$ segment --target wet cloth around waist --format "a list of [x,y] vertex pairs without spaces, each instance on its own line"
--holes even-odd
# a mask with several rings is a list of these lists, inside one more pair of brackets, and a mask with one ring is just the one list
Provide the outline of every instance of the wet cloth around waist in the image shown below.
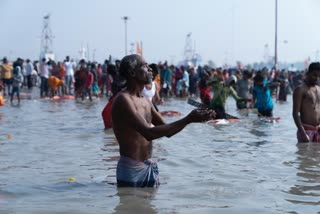
[[160,185],[159,180],[159,174],[158,167],[156,161],[154,161],[150,159],[148,159],[144,161],[140,161],[134,160],[128,157],[122,156],[121,156],[118,162],[117,169],[117,183],[118,187],[156,187]]
[[[312,142],[320,143],[320,125],[316,126],[312,126],[307,124],[303,124],[303,126],[307,134]],[[301,133],[298,129],[297,133],[297,137],[299,142],[302,142],[302,137],[303,133]]]

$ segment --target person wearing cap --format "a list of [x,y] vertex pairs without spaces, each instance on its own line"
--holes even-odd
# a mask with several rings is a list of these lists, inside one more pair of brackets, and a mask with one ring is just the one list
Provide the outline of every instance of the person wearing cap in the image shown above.
[[0,68],[1,72],[1,75],[4,86],[3,91],[4,92],[3,95],[6,96],[6,86],[7,88],[7,92],[9,97],[11,91],[12,79],[13,66],[9,64],[7,59],[5,56],[2,61],[3,63]]
[[216,114],[216,119],[230,119],[232,118],[227,118],[227,115],[225,109],[225,104],[228,97],[229,96],[231,96],[236,100],[237,104],[239,102],[244,102],[245,100],[239,97],[234,89],[233,90],[232,84],[236,84],[236,77],[234,76],[230,76],[226,82],[223,81],[223,77],[215,75],[209,80],[207,84],[212,87],[214,96],[210,102],[210,108],[215,110]]
[[294,90],[293,99],[293,111],[292,113],[295,124],[298,130],[297,135],[298,142],[315,142],[320,143],[320,89],[319,85],[320,73],[320,62],[315,62],[311,63],[305,76],[306,76],[303,84],[299,86]]

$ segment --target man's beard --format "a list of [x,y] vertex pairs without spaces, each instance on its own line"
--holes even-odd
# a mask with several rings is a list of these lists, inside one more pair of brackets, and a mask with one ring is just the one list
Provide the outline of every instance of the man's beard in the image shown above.
[[148,77],[147,79],[147,83],[145,84],[151,84],[152,82],[152,77]]
[[153,80],[152,81],[153,77],[154,76],[148,75],[145,77],[145,81],[144,84],[151,84]]
[[143,85],[150,84],[152,83],[152,78],[144,78],[146,79],[140,79],[138,82],[145,84]]

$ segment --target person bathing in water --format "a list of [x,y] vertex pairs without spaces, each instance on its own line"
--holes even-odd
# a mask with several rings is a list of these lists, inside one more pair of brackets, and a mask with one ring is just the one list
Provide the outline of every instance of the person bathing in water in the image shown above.
[[268,83],[262,72],[257,72],[254,78],[254,82],[253,95],[252,101],[250,105],[250,108],[254,107],[254,108],[258,109],[258,115],[264,117],[272,117],[273,115],[273,106],[274,108],[273,101],[271,95],[270,86],[275,86],[280,84],[276,82],[270,83]]
[[203,122],[215,118],[215,114],[213,110],[196,109],[183,118],[170,124],[166,124],[161,116],[155,109],[151,102],[142,95],[142,91],[145,85],[151,83],[152,79],[152,72],[146,61],[140,55],[128,55],[123,58],[120,63],[119,73],[126,79],[127,86],[124,90],[120,91],[114,100],[112,107],[112,126],[117,140],[119,144],[120,158],[118,162],[116,175],[117,179],[117,183],[119,187],[127,186],[136,187],[154,187],[159,185],[159,175],[157,163],[151,159],[153,145],[151,141],[165,136],[170,137],[181,131],[186,126],[190,123],[197,122]]
[[151,68],[153,77],[152,76],[152,81],[150,84],[146,84],[144,88],[143,89],[142,93],[147,99],[151,101],[157,111],[158,111],[157,105],[159,105],[163,104],[163,100],[160,98],[159,91],[159,86],[155,80],[156,75],[159,73],[159,69],[157,65],[158,64],[150,64],[149,67]]
[[16,66],[13,70],[12,85],[12,89],[10,97],[10,101],[12,104],[14,97],[15,93],[16,94],[18,102],[19,105],[20,103],[20,89],[23,82],[23,76],[21,72],[21,68],[20,66]]
[[105,129],[109,129],[112,128],[112,114],[111,116],[113,102],[118,93],[125,87],[125,80],[122,78],[121,78],[116,69],[116,66],[112,64],[109,64],[107,70],[107,72],[111,75],[113,80],[111,84],[111,91],[112,95],[109,100],[102,112],[102,116],[104,123]]
[[204,105],[210,106],[210,102],[212,99],[211,87],[207,84],[208,81],[211,77],[211,71],[206,67],[200,75],[200,80],[198,84],[198,87],[200,94],[201,103],[206,104]]
[[234,119],[228,117],[225,111],[225,106],[227,98],[231,95],[236,101],[237,103],[242,102],[246,102],[246,100],[239,97],[238,96],[236,92],[231,85],[231,84],[235,82],[236,80],[232,78],[228,79],[225,84],[222,78],[217,76],[213,76],[213,77],[207,84],[212,87],[214,94],[213,98],[210,102],[210,108],[214,110],[217,114],[216,119]]
[[320,89],[319,85],[320,71],[320,63],[319,62],[315,63],[311,63],[308,69],[304,83],[296,88],[293,95],[293,111],[292,113],[295,124],[298,130],[297,135],[298,142],[315,142],[320,143]]
[[[242,78],[237,81],[236,86],[238,96],[242,98],[248,100],[246,101],[251,101],[251,95],[250,91],[252,90],[252,85],[253,85],[250,79],[252,78],[252,72],[251,72],[248,70],[244,70],[242,74]],[[247,102],[242,102],[244,103],[237,103],[237,108],[240,109],[247,109]]]

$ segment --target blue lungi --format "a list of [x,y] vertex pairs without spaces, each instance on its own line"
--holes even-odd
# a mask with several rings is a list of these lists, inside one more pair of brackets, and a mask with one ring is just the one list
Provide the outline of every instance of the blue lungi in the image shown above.
[[134,160],[128,157],[122,156],[121,156],[118,162],[117,167],[117,183],[118,187],[156,187],[160,185],[159,180],[159,174],[158,167],[156,161],[154,161],[150,159],[148,159],[142,162],[140,161]]

